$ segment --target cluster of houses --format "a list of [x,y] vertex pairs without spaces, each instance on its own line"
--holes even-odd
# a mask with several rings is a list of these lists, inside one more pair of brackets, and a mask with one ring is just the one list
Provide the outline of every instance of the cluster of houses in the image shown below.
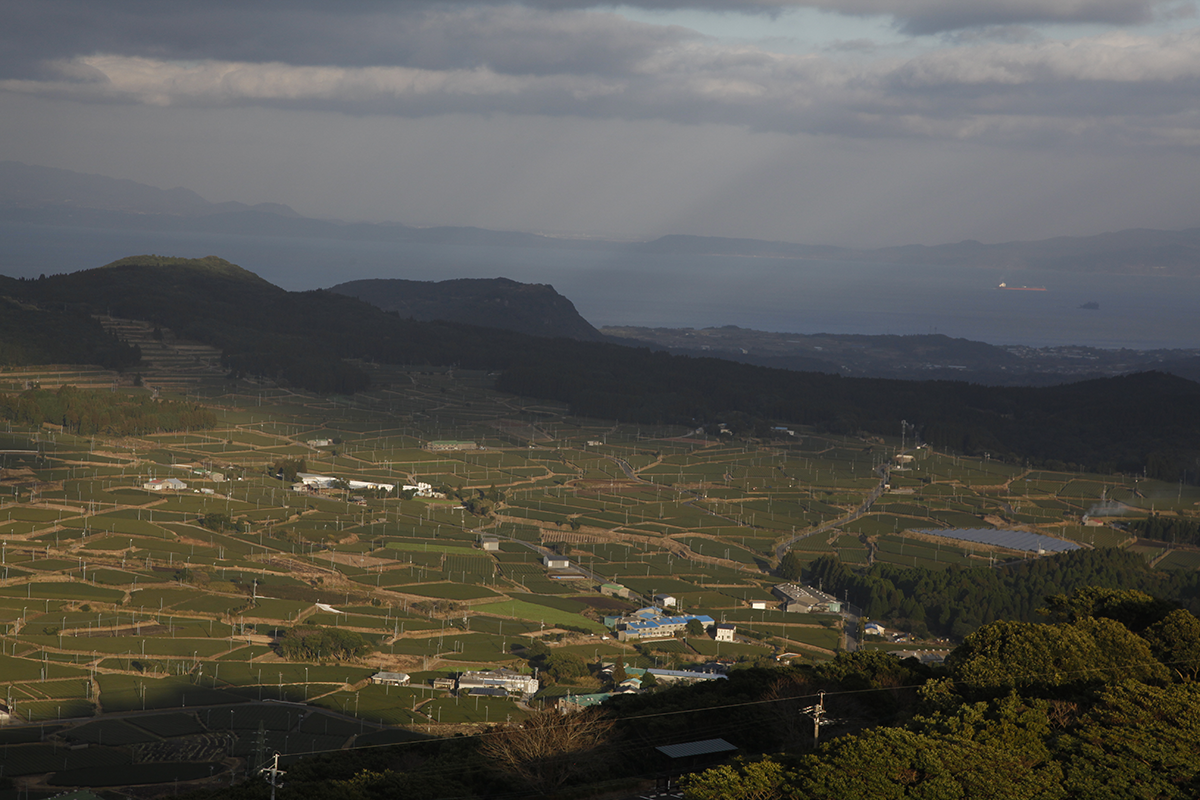
[[[167,492],[184,491],[188,489],[188,484],[182,480],[172,477],[146,480],[141,486],[145,491],[160,492]],[[202,480],[207,480],[217,483],[222,483],[229,479],[225,473],[198,466],[189,468],[191,474]],[[199,489],[199,493],[214,494],[212,489]]]
[[[430,682],[434,690],[452,691],[463,695],[505,697],[527,700],[540,690],[540,682],[536,675],[524,674],[508,669],[460,672],[457,676],[435,678]],[[624,667],[625,677],[611,692],[568,695],[560,701],[560,706],[565,705],[564,711],[575,710],[596,704],[615,694],[639,692],[649,673],[658,684],[684,684],[727,679],[720,665],[710,664],[700,669],[688,670]],[[389,672],[377,672],[370,679],[375,685],[405,686],[410,684],[410,677],[407,673]],[[615,665],[611,663],[605,665],[603,673],[611,678]]]
[[[692,621],[698,622],[716,641],[735,641],[736,626],[717,622],[709,615],[673,612],[678,605],[677,598],[668,594],[654,595],[655,605],[647,606],[627,614],[604,617],[604,623],[620,641],[643,641],[670,638],[685,632]],[[560,699],[557,705],[562,713],[571,713],[600,703],[614,694],[640,692],[649,674],[657,684],[686,683],[726,679],[718,667],[710,665],[704,669],[682,670],[624,667],[624,676],[610,692],[570,694]],[[432,682],[432,688],[475,695],[528,699],[540,690],[538,677],[503,668],[483,671],[465,671],[454,677],[435,678]],[[781,601],[781,607],[784,611],[811,613],[841,613],[842,603],[834,597],[817,589],[792,583],[774,586],[773,592]],[[410,681],[406,673],[381,672],[371,677],[372,683],[402,686]],[[629,599],[637,596],[620,584],[608,583],[599,586],[601,594]],[[543,557],[543,565],[550,570],[569,570],[570,560],[554,555]],[[500,542],[496,537],[482,536],[479,545],[486,551],[498,550]],[[611,678],[615,665],[609,663],[604,670]],[[764,601],[756,601],[756,607],[766,605]]]
[[914,637],[910,634],[902,631],[892,631],[890,632],[877,622],[866,622],[863,626],[862,633],[866,636],[874,636],[896,644],[904,644],[914,641]]
[[[677,599],[668,593],[654,596],[655,605],[645,607],[624,615],[604,617],[604,622],[620,641],[643,641],[670,638],[685,632],[691,622],[696,621],[717,641],[735,641],[736,625],[715,622],[708,614],[671,613],[678,605]],[[649,674],[657,684],[687,683],[725,679],[725,675],[716,664],[700,669],[682,670],[624,667],[624,677],[608,692],[569,694],[557,701],[561,713],[571,713],[600,703],[615,694],[640,692]],[[464,694],[528,699],[540,690],[538,676],[501,668],[483,671],[465,671],[454,677],[443,677],[432,680],[432,688]],[[789,583],[774,587],[774,592],[782,601],[782,608],[787,611],[840,613],[842,605],[837,599],[814,588]],[[409,678],[408,674],[381,672],[371,677],[374,684],[407,685]],[[599,587],[602,594],[630,599],[636,596],[620,584],[608,583]],[[550,555],[543,559],[545,568],[559,570],[569,568],[569,560]],[[494,537],[481,537],[480,544],[484,550],[499,549],[499,540]],[[611,678],[616,665],[608,664],[603,671]]]
[[[390,483],[352,479],[342,480],[334,476],[303,472],[298,472],[297,480],[292,486],[293,491],[313,493],[341,487],[343,483],[349,490],[377,490],[389,493],[396,489],[396,484]],[[420,481],[410,484],[406,484],[400,487],[401,492],[413,492],[414,496],[430,498],[442,496],[435,491],[430,483]]]
[[[539,690],[540,682],[536,676],[501,668],[501,669],[481,671],[465,671],[454,677],[435,678],[432,682],[433,689],[487,696],[529,698]],[[395,672],[378,672],[371,676],[371,682],[376,685],[405,686],[409,684],[410,677],[407,673]]]
[[[834,596],[814,588],[793,583],[785,583],[773,587],[773,593],[779,600],[778,609],[789,612],[812,613],[841,613],[844,604]],[[616,583],[606,583],[599,586],[599,591],[602,595],[616,597],[629,600],[637,598],[628,588]],[[677,599],[669,594],[657,594],[653,599],[658,606],[664,609],[677,607]],[[766,610],[772,601],[753,599],[747,601],[752,609]],[[645,609],[634,613],[641,614]],[[712,621],[707,617],[702,618],[708,620]]]
[[[297,476],[297,481],[292,488],[297,490],[328,489],[337,487],[342,481],[336,477],[311,473],[299,472]],[[343,482],[351,490],[382,490],[390,492],[395,488],[395,484],[350,479]]]

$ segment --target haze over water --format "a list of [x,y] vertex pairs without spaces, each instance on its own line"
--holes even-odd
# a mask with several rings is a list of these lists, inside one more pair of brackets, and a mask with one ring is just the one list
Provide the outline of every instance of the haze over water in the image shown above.
[[[1005,272],[967,268],[868,264],[747,257],[646,255],[559,248],[532,249],[197,234],[153,233],[0,224],[0,272],[27,277],[96,267],[128,255],[151,253],[192,257],[219,255],[288,290],[316,289],[361,278],[403,278],[417,280],[505,277],[522,282],[552,284],[595,326],[705,327],[725,325],[800,333],[913,334],[938,333],[997,344],[1068,345],[1142,349],[1200,347],[1199,279],[1026,271]],[[997,290],[998,282],[1047,288],[1045,292]],[[1078,308],[1089,301],[1099,303],[1098,311]]]

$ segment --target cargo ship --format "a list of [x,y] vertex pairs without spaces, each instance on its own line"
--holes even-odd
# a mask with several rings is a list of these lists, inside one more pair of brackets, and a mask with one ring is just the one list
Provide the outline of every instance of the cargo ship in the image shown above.
[[1045,287],[1012,286],[1008,286],[1006,282],[1001,282],[997,288],[1004,290],[1027,291],[1048,291]]

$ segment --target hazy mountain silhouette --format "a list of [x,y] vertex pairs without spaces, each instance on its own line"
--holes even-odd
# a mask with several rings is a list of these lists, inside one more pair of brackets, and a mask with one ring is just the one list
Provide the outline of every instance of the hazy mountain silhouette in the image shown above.
[[8,161],[0,163],[0,220],[31,224],[91,227],[109,229],[194,232],[363,241],[400,241],[421,243],[537,248],[543,247],[684,255],[714,255],[922,265],[942,265],[1001,270],[1043,269],[1086,272],[1174,275],[1200,274],[1200,227],[1176,231],[1132,229],[1087,236],[986,244],[971,240],[932,246],[912,245],[865,249],[738,238],[670,235],[639,243],[558,238],[523,232],[489,230],[466,226],[413,227],[397,223],[353,223],[305,218],[284,204],[211,203],[185,187],[165,190],[130,181]]

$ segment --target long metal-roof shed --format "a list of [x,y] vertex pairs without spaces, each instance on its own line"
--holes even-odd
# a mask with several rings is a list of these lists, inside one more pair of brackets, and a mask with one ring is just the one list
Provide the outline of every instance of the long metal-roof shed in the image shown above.
[[1048,536],[1021,531],[994,529],[921,529],[913,532],[929,535],[1002,547],[1022,551],[1064,552],[1081,548],[1079,544]]
[[655,749],[671,758],[681,758],[735,751],[738,748],[721,738],[672,745],[660,746]]

